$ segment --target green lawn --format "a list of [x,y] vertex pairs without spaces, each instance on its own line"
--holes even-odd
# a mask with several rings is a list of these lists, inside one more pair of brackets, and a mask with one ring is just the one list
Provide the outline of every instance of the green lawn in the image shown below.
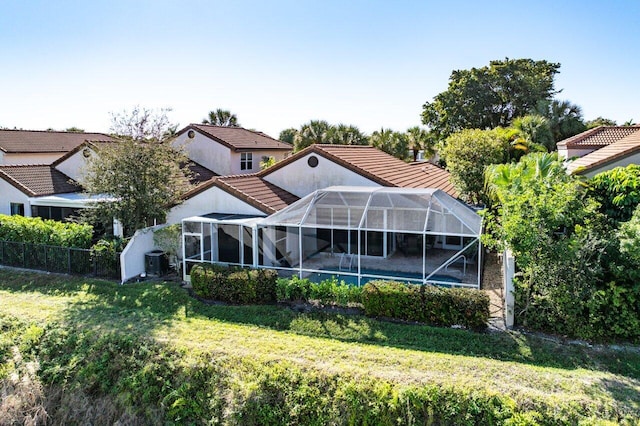
[[594,412],[602,411],[602,419],[614,412],[636,416],[640,411],[640,351],[635,348],[617,349],[558,344],[551,340],[516,332],[494,333],[476,333],[460,330],[384,322],[364,317],[316,313],[297,313],[280,306],[210,306],[193,299],[175,283],[145,283],[122,286],[106,281],[42,274],[26,273],[0,269],[0,313],[42,326],[55,322],[64,324],[70,329],[128,333],[134,336],[146,336],[184,352],[185,361],[201,353],[245,357],[262,362],[282,361],[332,374],[380,378],[401,385],[440,384],[481,390],[510,396],[523,409],[541,404],[574,404],[591,407]]

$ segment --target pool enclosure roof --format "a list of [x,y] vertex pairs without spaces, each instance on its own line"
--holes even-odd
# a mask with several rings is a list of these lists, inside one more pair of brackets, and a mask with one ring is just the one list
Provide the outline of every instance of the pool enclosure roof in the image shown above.
[[481,234],[482,220],[480,216],[466,205],[439,189],[417,188],[363,187],[335,186],[316,191],[282,210],[273,214],[261,221],[260,226],[293,226],[315,228],[322,228],[396,232],[477,237]]

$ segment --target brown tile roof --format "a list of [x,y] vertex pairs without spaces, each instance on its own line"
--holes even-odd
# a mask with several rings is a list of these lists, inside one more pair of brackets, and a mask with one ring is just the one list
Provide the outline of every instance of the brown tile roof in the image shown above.
[[72,150],[87,140],[111,140],[110,136],[100,133],[85,133],[42,131],[12,130],[0,130],[0,150],[9,153],[42,153],[57,152],[64,153]]
[[190,183],[193,185],[198,185],[209,180],[214,177],[219,176],[219,175],[207,168],[191,160],[187,165],[192,174],[190,178]]
[[572,173],[581,174],[595,168],[618,160],[635,153],[640,152],[640,132],[634,132],[616,142],[595,151],[567,164],[567,170]]
[[179,135],[191,129],[194,129],[235,151],[264,150],[271,150],[290,151],[294,148],[290,145],[273,138],[263,133],[238,127],[232,127],[218,126],[199,124],[191,124],[177,133]]
[[612,144],[633,133],[640,131],[640,126],[635,125],[633,126],[600,126],[586,131],[557,143],[558,146],[577,147],[603,147]]
[[4,179],[22,192],[29,196],[41,196],[50,195],[58,193],[66,193],[77,192],[81,190],[80,186],[72,182],[70,178],[61,172],[49,165],[28,165],[14,166],[0,165],[0,178]]
[[273,166],[258,173],[261,176],[265,176],[310,153],[315,153],[347,168],[383,186],[414,188],[435,188],[440,189],[455,197],[458,195],[451,181],[449,172],[431,163],[422,163],[411,165],[371,146],[345,145],[324,145],[314,144],[288,158],[277,163]]
[[246,175],[239,175],[219,177],[215,177],[191,190],[183,196],[184,200],[190,198],[214,186],[219,188],[244,201],[250,205],[265,213],[270,214],[280,210],[286,207],[300,198],[279,187],[266,181],[255,174],[248,174]]

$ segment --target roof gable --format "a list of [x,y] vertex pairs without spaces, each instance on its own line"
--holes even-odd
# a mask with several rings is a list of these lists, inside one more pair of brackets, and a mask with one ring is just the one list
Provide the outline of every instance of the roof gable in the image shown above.
[[449,172],[431,163],[416,163],[412,165],[394,157],[372,146],[350,145],[328,145],[314,144],[302,150],[288,158],[277,163],[273,166],[258,173],[262,178],[277,170],[281,169],[307,155],[311,153],[315,153],[383,186],[411,188],[434,188],[441,189],[450,195],[457,197],[457,192],[451,182]]
[[177,133],[180,135],[190,130],[195,130],[207,137],[235,151],[268,150],[290,151],[294,148],[290,145],[273,138],[263,133],[238,127],[217,126],[200,124],[191,124]]
[[65,132],[43,131],[17,130],[0,130],[0,150],[7,153],[38,153],[69,152],[87,140],[111,140],[110,136],[100,133],[85,133]]
[[29,196],[41,196],[64,193],[78,192],[82,189],[66,175],[53,167],[46,165],[30,165],[10,166],[2,165],[0,168],[0,178],[2,178],[22,192]]

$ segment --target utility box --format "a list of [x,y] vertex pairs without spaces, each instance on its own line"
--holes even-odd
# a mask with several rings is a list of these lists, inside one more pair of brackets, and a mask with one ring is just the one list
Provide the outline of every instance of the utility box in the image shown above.
[[169,266],[168,257],[166,253],[160,250],[156,250],[145,253],[145,271],[148,276],[162,276],[168,274]]

